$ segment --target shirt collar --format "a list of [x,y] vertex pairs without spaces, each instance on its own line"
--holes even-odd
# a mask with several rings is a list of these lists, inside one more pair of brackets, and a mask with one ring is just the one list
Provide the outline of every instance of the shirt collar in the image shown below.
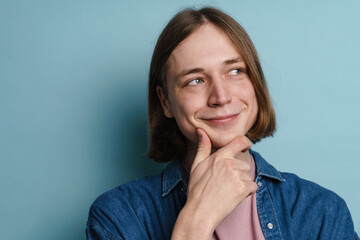
[[182,165],[181,161],[178,157],[176,160],[172,161],[167,165],[163,171],[162,178],[162,197],[166,196],[175,188],[178,183],[183,182],[185,186],[186,185],[185,181],[182,175]]
[[263,176],[271,179],[276,180],[283,182],[287,181],[283,178],[281,173],[270,164],[258,153],[257,152],[250,149],[249,151],[251,155],[252,155],[254,159],[256,164],[256,168],[257,176]]
[[[182,168],[181,159],[177,158],[177,159],[171,162],[167,165],[163,171],[162,176],[162,197],[166,197],[180,182],[183,182],[184,186],[186,186],[186,182],[183,177],[182,172]],[[258,153],[250,149],[250,153],[253,157],[255,161],[256,167],[257,176],[263,176],[271,179],[276,180],[283,182],[286,181],[282,176],[280,172],[271,165]]]

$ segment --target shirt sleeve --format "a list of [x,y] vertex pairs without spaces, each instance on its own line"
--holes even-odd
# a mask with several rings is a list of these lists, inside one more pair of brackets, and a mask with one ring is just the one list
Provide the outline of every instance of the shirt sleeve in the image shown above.
[[86,227],[86,234],[87,240],[124,240],[124,239],[120,237],[115,235],[109,231],[103,228],[98,224],[95,222],[93,221],[88,223]]
[[359,240],[359,237],[355,231],[353,221],[349,210],[345,202],[341,197],[337,197],[337,198],[334,202],[334,207],[329,206],[326,213],[330,213],[326,222],[322,227],[323,227],[322,235],[321,239],[344,239]]
[[359,240],[359,238],[355,230],[352,218],[349,210],[344,200],[342,198],[341,200],[342,210],[344,218],[343,222],[346,227],[345,228],[349,229],[349,232],[352,233],[353,237],[352,239],[357,240]]

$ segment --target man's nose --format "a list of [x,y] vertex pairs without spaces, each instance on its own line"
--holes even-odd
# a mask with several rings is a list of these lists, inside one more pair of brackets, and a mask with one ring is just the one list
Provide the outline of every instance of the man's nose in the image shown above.
[[221,78],[216,78],[218,79],[214,79],[211,83],[210,92],[208,102],[209,106],[215,107],[217,106],[221,106],[227,103],[231,102],[232,98],[229,87],[225,80]]

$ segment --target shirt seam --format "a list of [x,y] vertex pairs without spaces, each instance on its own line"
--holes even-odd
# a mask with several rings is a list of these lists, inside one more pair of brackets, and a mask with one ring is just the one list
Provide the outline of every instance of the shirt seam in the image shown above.
[[113,233],[106,229],[101,227],[100,226],[95,220],[92,220],[91,223],[88,224],[89,227],[93,227],[97,229],[109,239],[112,240],[122,240],[123,238],[117,236]]

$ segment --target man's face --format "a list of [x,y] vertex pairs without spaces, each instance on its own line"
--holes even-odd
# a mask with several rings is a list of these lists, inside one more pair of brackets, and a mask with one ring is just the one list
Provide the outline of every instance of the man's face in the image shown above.
[[253,86],[247,74],[245,62],[226,34],[212,24],[208,23],[201,26],[175,48],[169,58],[167,65],[168,70],[166,75],[167,83],[168,99],[158,86],[158,92],[165,116],[169,118],[174,117],[181,131],[190,143],[197,144],[198,140],[196,132],[197,127],[203,129],[208,135],[214,148],[221,148],[239,135],[245,135],[253,125],[256,119],[258,111],[258,106]]

